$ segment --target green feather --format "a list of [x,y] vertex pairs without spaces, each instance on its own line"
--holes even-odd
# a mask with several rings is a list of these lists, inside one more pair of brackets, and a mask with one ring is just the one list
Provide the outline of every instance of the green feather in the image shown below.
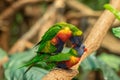
[[59,54],[52,56],[50,56],[49,60],[48,58],[48,62],[56,62],[65,61],[70,59],[71,54],[67,53],[60,53]]
[[[45,57],[46,58],[47,58],[51,55],[45,54],[43,54],[41,55],[38,54],[29,61],[17,69],[19,69],[24,67],[28,67],[24,73],[23,75],[25,75],[32,67],[37,65],[39,63],[43,63],[41,64],[45,63],[46,61]],[[43,66],[44,65],[42,65],[42,66]]]
[[39,47],[38,46],[38,50],[37,53],[41,52],[46,53],[53,53],[56,49],[56,48],[52,43],[51,45],[50,41],[46,41],[46,42],[41,43]]
[[72,32],[73,36],[81,36],[82,35],[82,31],[80,30],[75,26],[74,25],[63,22],[59,22],[61,23],[57,23],[50,28],[49,29],[43,36],[41,40],[37,45],[37,53],[43,52],[46,53],[51,53],[55,51],[56,49],[54,45],[50,44],[50,40],[53,39],[60,30],[66,27],[70,28],[70,29]]
[[23,65],[20,67],[18,68],[26,67],[38,62],[46,60],[44,59],[48,57],[51,55],[45,54],[39,55],[37,54],[36,56],[31,59],[31,60],[27,62]]
[[[62,28],[58,25],[55,25],[50,28],[49,29],[43,36],[40,42],[38,43],[36,43],[38,44],[34,46],[38,48],[37,50],[37,54],[38,53],[42,51],[43,52],[46,50],[44,48],[49,47],[52,47],[51,51],[53,49],[53,51],[56,49],[53,45],[47,46],[48,42],[49,41],[56,36],[56,35],[61,29]],[[49,49],[47,50],[46,48],[47,51],[51,49]],[[44,49],[44,51],[42,50]],[[53,47],[54,47],[55,48],[53,48]],[[49,51],[49,53],[50,53],[50,52]]]
[[77,56],[77,51],[71,48],[69,51],[70,52],[64,53],[59,53],[56,55],[50,56],[48,60],[48,62],[56,62],[65,61],[69,60],[71,56]]
[[43,43],[44,42],[50,40],[54,37],[55,37],[55,36],[61,29],[62,28],[58,25],[54,25],[50,28],[49,29],[44,35],[42,38]]

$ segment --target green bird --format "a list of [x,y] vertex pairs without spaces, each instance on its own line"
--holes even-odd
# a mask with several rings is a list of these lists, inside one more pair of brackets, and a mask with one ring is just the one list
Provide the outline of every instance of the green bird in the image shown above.
[[37,44],[38,48],[37,53],[42,53],[40,52],[47,53],[51,53],[49,54],[53,53],[56,53],[61,52],[61,51],[63,48],[64,43],[68,40],[73,36],[81,36],[82,35],[82,31],[80,30],[76,27],[74,25],[62,22],[60,23],[58,23],[52,26],[43,36],[40,42]]
[[[23,66],[21,67],[28,66],[30,67],[25,71],[27,72],[31,67],[36,65],[42,67],[46,67],[44,66],[51,67],[56,66],[56,61],[59,65],[59,61],[60,62],[66,61],[71,59],[71,56],[76,56],[81,57],[84,51],[85,51],[85,47],[83,47],[82,52],[80,48],[82,44],[83,39],[82,32],[81,30],[80,30],[75,26],[74,25],[63,22],[59,22],[61,23],[57,23],[50,28],[48,30],[42,37],[40,41],[35,47],[37,47],[37,52],[36,50],[37,55]],[[71,48],[70,52],[66,53],[61,53],[62,49],[63,51],[64,44],[69,40],[70,40],[72,44],[72,50]],[[70,67],[65,67],[68,68]],[[73,60],[73,57],[72,58]]]

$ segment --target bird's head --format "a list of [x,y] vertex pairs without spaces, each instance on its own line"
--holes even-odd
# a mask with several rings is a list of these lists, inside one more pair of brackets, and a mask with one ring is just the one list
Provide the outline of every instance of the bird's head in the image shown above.
[[85,52],[87,51],[87,49],[83,43],[80,48],[81,49]]
[[83,53],[87,51],[87,49],[84,44],[80,44],[82,45],[79,47],[75,47],[76,52],[77,50],[78,56],[79,57],[80,57],[84,54]]
[[71,29],[73,36],[81,36],[83,32],[75,26],[71,24],[64,22],[60,22],[55,25],[58,25],[67,30],[69,30],[66,28],[69,28],[70,31]]

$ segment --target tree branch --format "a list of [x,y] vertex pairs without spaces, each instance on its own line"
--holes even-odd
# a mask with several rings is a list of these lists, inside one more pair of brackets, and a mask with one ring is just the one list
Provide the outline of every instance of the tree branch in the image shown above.
[[92,15],[97,16],[101,15],[101,11],[95,11],[90,8],[87,6],[75,0],[69,0],[65,2],[67,3],[67,5],[72,8],[81,12],[81,14],[88,15]]
[[[106,9],[97,21],[93,27],[91,31],[86,39],[84,43],[88,50],[89,51],[85,52],[80,61],[80,63],[76,65],[73,69],[75,68],[76,70],[78,67],[79,64],[80,66],[81,61],[82,61],[93,52],[99,48],[103,40],[103,39],[111,26],[115,19],[115,17],[112,13],[107,10]],[[120,0],[116,0],[116,1],[111,0],[112,3],[110,4],[115,8],[119,10],[120,10],[120,4],[119,6]]]
[[[18,1],[14,3],[8,8],[0,14],[0,20],[7,19],[9,18],[17,12],[15,11],[19,11],[17,10],[21,9],[21,7],[23,7],[28,4],[38,3],[39,2],[44,1],[42,0],[18,0]],[[44,0],[47,1],[49,0]]]
[[6,56],[4,57],[0,60],[0,67],[9,60],[8,56]]
[[63,0],[56,0],[53,4],[46,12],[43,16],[43,17],[38,20],[31,28],[31,29],[22,36],[15,44],[10,50],[10,51],[8,52],[13,53],[17,51],[19,51],[19,52],[25,49],[26,47],[25,43],[35,35],[36,35],[40,28],[40,27],[46,23],[48,23],[46,22],[50,19],[49,18],[53,17],[56,12],[64,5],[61,4],[65,1]]
[[[85,44],[88,49],[88,50],[89,51],[85,52],[80,61],[79,64],[78,64],[73,67],[72,66],[71,74],[68,69],[68,71],[60,70],[60,73],[59,70],[54,70],[49,73],[45,76],[44,75],[43,80],[70,80],[79,73],[76,71],[78,68],[81,62],[82,61],[94,51],[98,49],[103,39],[111,25],[115,19],[114,15],[110,12],[107,10],[105,10],[96,23],[92,29],[90,33],[85,41]],[[113,1],[112,5],[116,8],[119,9],[120,9],[120,4],[119,6],[120,0],[115,0],[117,1]],[[58,77],[55,77],[56,76]]]

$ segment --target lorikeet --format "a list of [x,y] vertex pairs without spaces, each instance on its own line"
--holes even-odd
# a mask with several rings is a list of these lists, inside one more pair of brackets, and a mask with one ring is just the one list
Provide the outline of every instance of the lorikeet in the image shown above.
[[77,48],[74,50],[73,48],[71,53],[71,50],[69,53],[75,54],[76,55],[71,55],[69,56],[69,60],[66,60],[58,62],[57,66],[58,68],[69,69],[73,66],[79,62],[82,55],[86,50],[87,52],[87,50],[83,44],[81,44],[80,48],[75,47]]
[[[54,25],[45,33],[41,39],[41,41],[34,47],[37,47],[37,52],[36,50],[37,55],[31,60],[26,64],[23,66],[29,66],[38,65],[42,66],[42,64],[46,65],[47,66],[56,66],[62,68],[69,68],[76,64],[80,60],[79,56],[80,58],[85,50],[85,46],[82,43],[83,39],[82,35],[82,31],[80,30],[76,27],[74,25],[62,22],[60,23],[58,23]],[[71,48],[70,52],[64,53],[60,52],[63,50],[64,44],[69,40],[70,40],[72,44],[72,48]],[[61,66],[62,64],[67,66],[64,66],[66,67]]]
[[[40,42],[37,44],[38,48],[37,53],[43,53],[41,52],[45,53],[49,53],[49,54],[53,53],[57,53],[61,52],[66,41],[68,40],[73,36],[79,36],[79,38],[82,34],[82,31],[80,30],[76,27],[74,25],[62,22],[60,23],[58,23],[52,26],[43,36]],[[81,44],[82,43],[78,44],[81,45]]]

